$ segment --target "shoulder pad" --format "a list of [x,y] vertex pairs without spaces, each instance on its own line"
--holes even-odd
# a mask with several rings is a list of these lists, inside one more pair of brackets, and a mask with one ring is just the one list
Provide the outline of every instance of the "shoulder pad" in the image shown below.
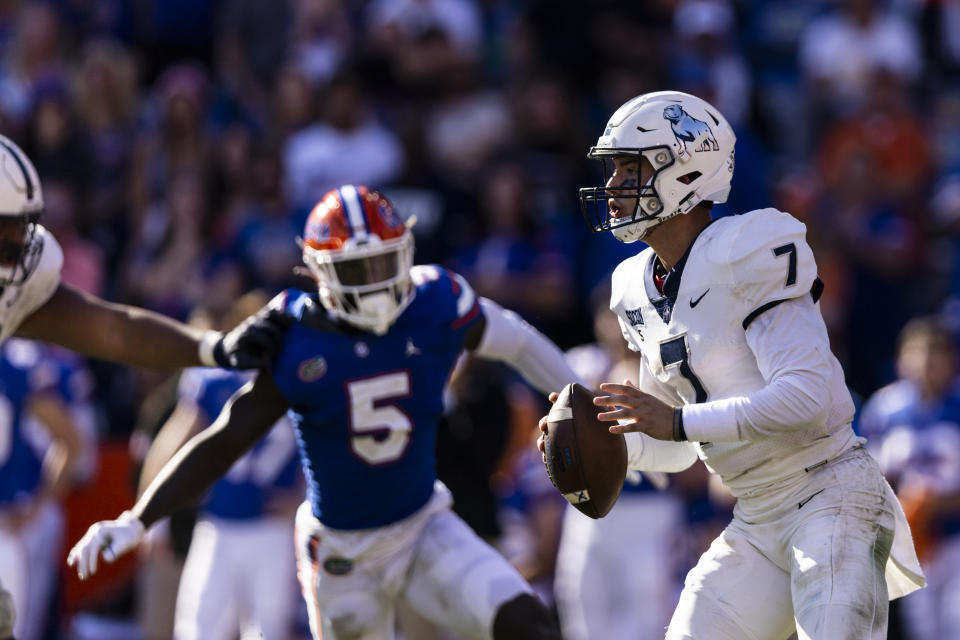
[[439,320],[451,322],[459,326],[473,318],[479,313],[479,303],[477,295],[464,277],[457,273],[438,265],[416,265],[411,270],[411,278],[417,289],[417,295],[427,296]]
[[11,298],[2,321],[2,332],[0,339],[4,339],[16,331],[25,318],[45,304],[59,287],[63,262],[63,252],[55,238],[42,226],[38,224],[36,241],[42,242],[41,256],[35,268],[23,284],[16,288],[15,298]]
[[714,225],[719,225],[708,253],[709,259],[718,266],[728,269],[736,291],[742,300],[745,317],[768,304],[799,297],[810,292],[817,275],[817,269],[813,254],[807,242],[805,225],[789,214],[770,208],[718,220]]
[[611,277],[611,290],[610,309],[615,310],[628,288],[636,282],[642,282],[644,271],[654,249],[649,247],[638,254],[625,259],[615,268]]

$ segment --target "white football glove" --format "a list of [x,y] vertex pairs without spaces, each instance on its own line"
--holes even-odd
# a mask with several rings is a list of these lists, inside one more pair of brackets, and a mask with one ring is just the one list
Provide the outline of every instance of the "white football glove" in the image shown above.
[[96,572],[98,559],[101,552],[106,561],[113,562],[121,555],[136,546],[143,536],[145,528],[142,522],[130,511],[125,511],[115,520],[98,522],[92,525],[83,537],[70,551],[67,560],[68,566],[76,566],[79,577],[84,579]]

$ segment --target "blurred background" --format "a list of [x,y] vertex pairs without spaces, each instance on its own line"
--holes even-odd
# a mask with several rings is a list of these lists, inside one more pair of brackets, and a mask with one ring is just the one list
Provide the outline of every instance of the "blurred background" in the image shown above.
[[[65,249],[64,280],[84,290],[209,326],[222,326],[239,296],[253,289],[269,297],[287,286],[305,286],[292,272],[300,259],[295,239],[318,196],[343,183],[362,183],[385,191],[404,217],[416,215],[417,262],[439,262],[462,273],[479,293],[516,310],[576,357],[580,369],[601,379],[619,366],[635,367],[603,322],[603,288],[615,264],[642,248],[589,232],[578,210],[577,188],[599,184],[601,175],[585,156],[612,111],[634,95],[669,88],[697,94],[723,111],[738,136],[733,192],[717,217],[773,205],[804,220],[826,288],[821,307],[852,392],[870,419],[859,422],[908,507],[931,574],[931,588],[893,608],[890,637],[944,639],[960,631],[948,615],[960,609],[960,514],[960,406],[954,341],[960,317],[960,3],[952,0],[314,0],[0,0],[0,132],[16,140],[37,166],[47,203],[42,221]],[[154,533],[143,551],[83,585],[64,572],[63,551],[93,522],[130,506],[150,444],[184,393],[178,374],[133,370],[14,342],[3,347],[11,379],[42,368],[49,373],[17,397],[41,458],[51,446],[50,422],[67,421],[78,435],[63,507],[45,530],[53,532],[27,556],[47,577],[36,601],[34,638],[164,638],[192,525],[190,513]],[[457,510],[484,536],[507,554],[557,609],[567,638],[647,638],[644,631],[587,631],[596,612],[574,611],[585,569],[564,552],[564,537],[577,527],[530,451],[543,400],[498,367],[468,361],[454,378],[440,441],[440,473],[457,495]],[[671,525],[656,533],[639,518],[622,525],[621,564],[647,546],[651,557],[668,558],[650,584],[629,586],[626,608],[638,610],[662,630],[685,572],[728,516],[729,502],[697,466],[658,491],[648,477],[628,486],[621,501],[640,500]],[[40,516],[0,503],[0,528],[22,531]],[[407,638],[444,637],[410,619],[403,630]],[[307,637],[302,603],[298,602],[289,637]]]

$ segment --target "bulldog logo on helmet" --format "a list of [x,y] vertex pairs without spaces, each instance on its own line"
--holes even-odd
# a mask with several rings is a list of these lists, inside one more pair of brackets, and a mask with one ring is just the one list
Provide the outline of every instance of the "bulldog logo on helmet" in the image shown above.
[[666,106],[663,111],[663,118],[671,122],[671,128],[680,146],[679,156],[684,157],[689,157],[686,142],[695,143],[694,151],[719,151],[719,146],[712,131],[707,123],[697,119],[687,113],[680,104]]

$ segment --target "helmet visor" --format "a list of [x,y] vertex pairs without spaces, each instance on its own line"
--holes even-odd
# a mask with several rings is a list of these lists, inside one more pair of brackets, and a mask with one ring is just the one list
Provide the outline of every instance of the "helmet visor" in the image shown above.
[[355,259],[337,261],[332,263],[337,279],[341,285],[353,287],[374,284],[392,280],[401,273],[401,252],[391,251],[392,252]]

